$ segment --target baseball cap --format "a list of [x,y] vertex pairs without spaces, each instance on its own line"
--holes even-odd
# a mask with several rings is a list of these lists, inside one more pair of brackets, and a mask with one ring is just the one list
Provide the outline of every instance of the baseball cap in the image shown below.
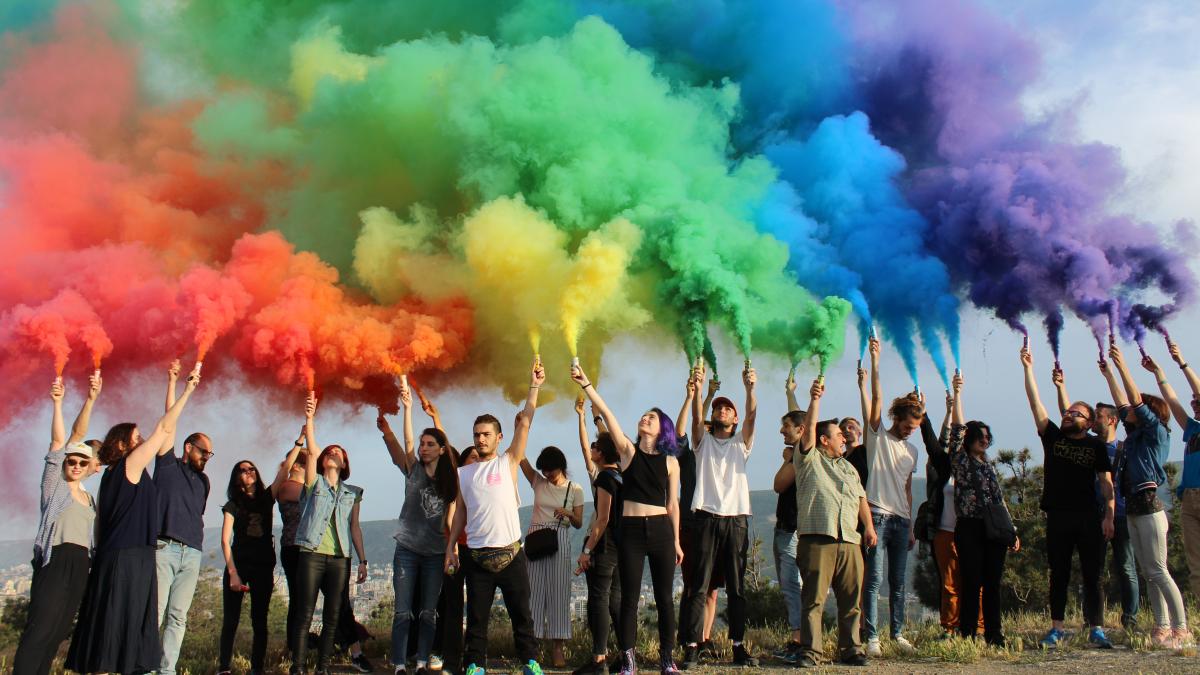
[[64,449],[65,453],[69,455],[79,455],[87,457],[89,459],[95,459],[95,454],[91,446],[85,442],[76,442],[67,445]]
[[735,411],[735,415],[738,414],[737,408],[730,398],[719,396],[713,400],[712,405],[713,410],[720,405],[727,406]]

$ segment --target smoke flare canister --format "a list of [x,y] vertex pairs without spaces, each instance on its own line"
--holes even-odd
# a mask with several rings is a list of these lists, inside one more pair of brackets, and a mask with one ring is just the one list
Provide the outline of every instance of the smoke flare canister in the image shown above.
[[197,361],[195,364],[191,374],[194,376],[200,376],[201,372],[202,365],[203,361]]
[[574,368],[579,368],[580,364],[580,359],[576,356],[577,357],[572,357],[571,362],[571,367]]
[[400,379],[402,388],[407,389],[409,385],[408,384],[408,379],[406,374],[401,374]]
[[869,335],[871,340],[877,339],[877,334],[875,325],[871,324],[869,328]]
[[1023,339],[1022,348],[1027,350],[1029,347],[1030,342],[1029,341],[1029,336],[1024,334]]

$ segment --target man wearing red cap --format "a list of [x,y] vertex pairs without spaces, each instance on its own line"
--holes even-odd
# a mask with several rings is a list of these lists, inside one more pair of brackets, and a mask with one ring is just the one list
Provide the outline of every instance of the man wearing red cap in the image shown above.
[[[748,551],[748,519],[751,514],[746,464],[752,449],[757,405],[754,391],[756,372],[747,364],[742,376],[746,391],[746,417],[738,434],[738,409],[728,397],[718,397],[712,401],[712,432],[705,431],[700,399],[694,398],[691,437],[696,457],[696,488],[692,502],[696,533],[696,550],[707,552],[694,568],[696,576],[680,603],[690,603],[689,626],[682,627],[686,637],[683,669],[695,664],[699,636],[702,630],[706,593],[715,565],[724,569],[728,602],[729,636],[733,643],[733,664],[740,666],[756,666],[759,662],[748,653],[742,642],[746,623],[743,583]],[[705,372],[699,368],[695,373],[695,392],[703,389]]]

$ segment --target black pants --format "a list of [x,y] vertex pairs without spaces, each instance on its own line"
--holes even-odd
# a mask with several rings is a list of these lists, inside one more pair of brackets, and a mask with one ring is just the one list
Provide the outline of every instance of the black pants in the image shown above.
[[464,617],[464,586],[466,577],[464,568],[460,566],[453,575],[444,575],[439,599],[436,643],[438,652],[442,658],[444,671],[457,673],[461,671],[464,635],[463,621]]
[[13,663],[13,674],[18,675],[47,675],[61,644],[68,636],[86,590],[90,560],[88,548],[74,544],[60,544],[52,548],[49,564],[42,566],[35,560],[27,620]]
[[340,610],[334,637],[334,643],[339,649],[348,650],[351,645],[362,640],[359,630],[359,625],[354,615],[353,605],[349,596],[350,576],[348,572],[346,580],[341,590],[341,597]]
[[343,587],[347,585],[350,569],[350,557],[337,557],[301,550],[298,555],[296,572],[297,580],[296,596],[300,604],[289,640],[294,658],[292,672],[303,671],[308,648],[307,639],[318,594],[324,596],[323,621],[318,652],[317,669],[325,667],[332,651],[334,636],[340,617],[343,594]]
[[669,517],[665,515],[644,517],[622,516],[621,543],[618,554],[618,563],[621,591],[621,607],[619,633],[621,650],[634,649],[638,625],[637,616],[644,562],[648,557],[657,612],[661,657],[670,658],[673,652],[676,627],[672,587],[675,570],[675,536]]
[[220,641],[219,670],[224,671],[230,670],[234,643],[240,620],[243,599],[248,593],[251,604],[250,612],[253,637],[250,663],[253,670],[262,671],[268,642],[268,615],[274,588],[274,556],[269,560],[264,560],[258,563],[235,561],[241,582],[251,587],[247,593],[231,590],[229,586],[230,577],[227,568],[223,576],[223,619]]
[[280,563],[283,569],[288,589],[288,607],[286,621],[286,638],[289,652],[291,648],[292,636],[295,630],[296,618],[299,612],[302,602],[297,592],[299,588],[297,568],[300,547],[293,545],[280,547]]
[[1064,620],[1070,577],[1073,551],[1078,550],[1081,572],[1083,579],[1083,613],[1089,626],[1103,626],[1103,604],[1100,579],[1105,542],[1102,532],[1100,515],[1092,512],[1047,511],[1046,545],[1050,572],[1050,600],[1052,621]]
[[728,602],[729,636],[732,641],[739,642],[744,638],[746,618],[743,582],[748,550],[748,520],[746,516],[716,516],[703,511],[696,511],[694,515],[695,543],[693,547],[699,554],[691,582],[686,588],[680,604],[688,604],[687,616],[689,623],[682,627],[686,644],[698,643],[703,631],[704,611],[709,585],[715,567],[723,568]]
[[620,634],[620,604],[621,600],[620,577],[618,569],[618,547],[616,542],[612,540],[611,533],[606,533],[597,551],[593,554],[590,565],[586,572],[588,598],[587,615],[589,628],[592,635],[592,656],[603,656],[607,654],[610,625],[614,627],[616,633]]
[[464,663],[485,666],[487,656],[488,628],[495,591],[499,588],[512,625],[514,641],[519,661],[523,663],[537,658],[537,641],[534,635],[527,561],[524,550],[520,550],[509,565],[497,573],[492,573],[475,563],[467,549],[461,548],[466,555],[460,555],[460,562],[466,571],[467,603],[467,625],[465,639]]
[[965,637],[975,636],[978,628],[980,593],[982,587],[983,614],[986,640],[994,643],[1002,640],[1000,589],[1007,549],[1004,544],[989,540],[986,536],[985,524],[981,518],[961,518],[957,518],[954,536],[962,587],[958,591],[959,623],[960,633]]

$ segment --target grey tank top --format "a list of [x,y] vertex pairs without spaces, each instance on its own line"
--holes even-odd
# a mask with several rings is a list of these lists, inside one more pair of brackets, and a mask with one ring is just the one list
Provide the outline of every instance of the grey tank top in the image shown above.
[[56,521],[51,542],[52,547],[63,543],[79,545],[87,549],[91,542],[91,533],[94,527],[96,513],[94,505],[82,505],[78,500],[71,498],[65,508]]

